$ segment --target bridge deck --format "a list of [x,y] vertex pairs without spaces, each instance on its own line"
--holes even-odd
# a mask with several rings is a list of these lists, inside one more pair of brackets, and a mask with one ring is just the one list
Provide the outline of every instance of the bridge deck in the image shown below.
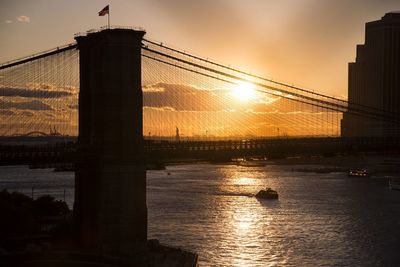
[[[307,154],[341,153],[355,150],[359,151],[400,150],[400,140],[396,138],[344,138],[322,137],[320,138],[289,138],[233,140],[228,140],[188,141],[178,142],[155,140],[145,140],[144,144],[145,152],[145,160],[149,162],[167,162],[181,159],[220,160],[238,157],[260,156],[267,157],[280,157]],[[79,161],[76,140],[68,139],[65,142],[45,143],[43,137],[36,140],[25,138],[25,143],[12,142],[0,145],[0,164],[3,165],[66,162],[71,163]]]

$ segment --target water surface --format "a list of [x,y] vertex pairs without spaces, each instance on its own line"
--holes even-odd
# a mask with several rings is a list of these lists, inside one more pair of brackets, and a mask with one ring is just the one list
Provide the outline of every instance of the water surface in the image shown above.
[[[343,173],[324,174],[292,172],[303,166],[268,165],[264,167],[246,167],[227,165],[196,164],[190,165],[169,166],[166,171],[148,171],[147,177],[148,185],[149,238],[157,238],[162,242],[194,251],[199,254],[202,266],[396,266],[400,266],[400,256],[397,251],[400,246],[400,192],[389,190],[385,180],[374,178],[350,179]],[[30,194],[33,186],[35,196],[45,193],[54,194],[58,199],[63,199],[63,189],[66,189],[66,200],[71,207],[73,200],[73,173],[55,173],[48,170],[30,170],[25,167],[0,167],[0,189],[14,189]],[[253,197],[258,190],[266,186],[271,187],[279,192],[279,200],[260,201]]]

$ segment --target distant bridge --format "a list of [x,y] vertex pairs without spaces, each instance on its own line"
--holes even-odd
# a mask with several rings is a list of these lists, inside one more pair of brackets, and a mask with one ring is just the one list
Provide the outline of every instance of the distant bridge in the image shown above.
[[27,133],[21,134],[13,134],[13,136],[48,136],[49,134],[44,132],[38,131],[32,131]]

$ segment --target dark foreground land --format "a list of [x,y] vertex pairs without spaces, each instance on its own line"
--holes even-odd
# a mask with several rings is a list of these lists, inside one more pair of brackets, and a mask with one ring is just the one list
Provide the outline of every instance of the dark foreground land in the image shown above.
[[24,194],[2,190],[0,194],[0,208],[3,215],[0,221],[0,266],[197,266],[197,255],[177,248],[172,248],[161,244],[156,240],[149,240],[146,245],[139,247],[135,255],[128,258],[105,255],[80,249],[75,241],[75,232],[72,212],[64,202],[47,195],[42,196],[34,200]]

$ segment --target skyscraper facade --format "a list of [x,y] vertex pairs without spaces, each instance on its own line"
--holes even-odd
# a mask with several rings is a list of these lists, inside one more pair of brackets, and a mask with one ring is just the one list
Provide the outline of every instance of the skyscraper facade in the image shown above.
[[[341,125],[341,134],[345,137],[370,137],[374,136],[389,137],[400,137],[400,126],[399,122],[400,104],[400,12],[387,13],[381,20],[366,23],[365,44],[361,45],[357,45],[357,53],[355,62],[349,63],[348,76],[348,90],[349,112],[344,113]],[[386,114],[383,118],[375,119],[371,116],[359,116],[350,110],[362,110],[374,113]],[[393,117],[398,119],[393,120]]]

